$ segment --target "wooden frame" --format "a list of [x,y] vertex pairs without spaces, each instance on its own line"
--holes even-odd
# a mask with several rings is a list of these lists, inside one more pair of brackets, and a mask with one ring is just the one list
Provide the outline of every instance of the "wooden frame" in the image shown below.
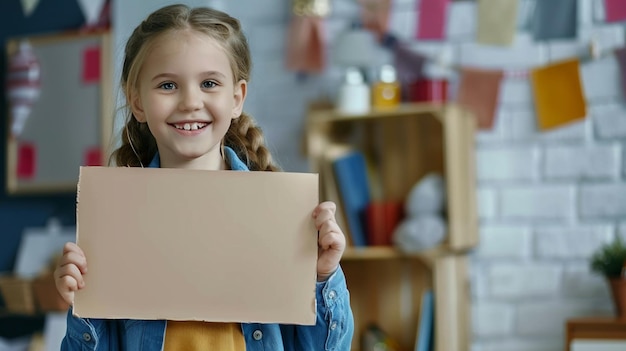
[[7,137],[6,189],[9,194],[31,194],[75,192],[81,165],[107,164],[113,121],[113,113],[111,49],[111,37],[108,31],[87,33],[69,32],[59,34],[12,38],[7,41],[6,54],[9,58],[17,49],[20,42],[25,39],[30,43],[41,67],[41,87],[39,95],[32,108],[22,133],[16,136],[11,134],[11,107],[9,102]]

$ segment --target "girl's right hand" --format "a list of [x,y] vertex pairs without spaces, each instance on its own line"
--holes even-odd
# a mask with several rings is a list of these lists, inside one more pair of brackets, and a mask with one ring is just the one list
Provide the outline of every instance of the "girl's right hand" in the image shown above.
[[83,275],[87,273],[87,263],[86,258],[82,250],[73,242],[69,242],[64,245],[63,255],[59,261],[54,273],[55,283],[57,289],[62,298],[69,304],[73,306],[74,300],[74,293],[85,286]]

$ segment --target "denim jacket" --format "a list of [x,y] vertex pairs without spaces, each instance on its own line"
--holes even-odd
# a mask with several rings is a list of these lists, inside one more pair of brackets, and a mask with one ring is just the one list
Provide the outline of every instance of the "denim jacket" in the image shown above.
[[[340,267],[327,281],[316,283],[317,317],[315,326],[249,323],[241,323],[247,351],[306,351],[329,350],[346,351],[350,350],[354,329],[353,315],[350,306],[350,298],[343,272]],[[167,320],[92,319],[74,317],[70,308],[67,318],[67,330],[60,350],[128,350],[159,351],[163,349]],[[225,154],[232,170],[247,171],[248,167],[240,160],[232,149],[225,147]],[[159,155],[157,154],[148,167],[160,167]]]

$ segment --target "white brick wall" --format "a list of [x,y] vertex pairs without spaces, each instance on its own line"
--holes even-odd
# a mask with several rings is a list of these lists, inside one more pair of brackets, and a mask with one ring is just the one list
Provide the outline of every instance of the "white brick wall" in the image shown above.
[[531,221],[535,220],[539,221],[544,220],[566,220],[570,219],[574,216],[575,204],[575,186],[572,184],[541,184],[537,185],[515,185],[504,187],[500,190],[500,198],[501,200],[500,207],[502,219],[515,221],[520,220]]
[[562,273],[562,267],[553,263],[532,263],[520,264],[519,262],[511,263],[506,262],[495,264],[489,267],[488,271],[489,283],[489,292],[492,298],[509,300],[522,299],[528,297],[550,297],[557,296],[560,286],[560,280],[559,278]]
[[616,144],[610,145],[595,145],[591,146],[579,145],[557,145],[546,147],[545,152],[544,172],[546,179],[551,180],[587,179],[604,180],[619,178],[621,160],[620,153],[620,146]]
[[[494,129],[477,133],[477,188],[481,241],[471,258],[473,351],[557,351],[563,349],[563,329],[566,318],[587,315],[609,315],[613,313],[606,281],[589,271],[588,258],[594,248],[616,235],[626,238],[626,111],[619,79],[619,68],[610,51],[625,44],[624,24],[604,24],[602,0],[578,0],[578,39],[534,42],[528,29],[535,0],[519,0],[517,33],[512,47],[485,46],[476,43],[476,3],[472,1],[452,1],[450,7],[446,41],[412,41],[412,48],[432,58],[447,56],[455,64],[495,69],[530,69],[587,52],[592,37],[608,55],[598,60],[581,62],[581,77],[588,108],[587,118],[549,131],[538,131],[532,87],[528,77],[505,77],[502,82]],[[334,98],[340,77],[338,68],[331,65],[324,74],[299,80],[293,73],[284,70],[285,33],[290,17],[288,0],[211,0],[230,13],[240,17],[250,40],[254,65],[249,97],[246,108],[259,121],[276,156],[287,171],[307,171],[307,163],[300,150],[304,113],[308,101],[323,96]],[[119,48],[132,27],[143,15],[158,6],[151,0],[114,3],[116,26],[115,47]],[[400,37],[411,41],[418,23],[417,0],[394,0],[390,24],[392,31]],[[325,32],[332,54],[332,39],[356,17],[358,9],[354,0],[332,0],[333,12],[326,22]],[[454,71],[445,72],[455,88],[457,76]],[[186,0],[195,6],[203,1]]]

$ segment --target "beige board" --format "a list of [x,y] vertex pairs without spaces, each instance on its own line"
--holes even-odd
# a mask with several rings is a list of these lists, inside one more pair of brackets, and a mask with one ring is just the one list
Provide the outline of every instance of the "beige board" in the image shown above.
[[85,277],[86,287],[76,293],[73,313],[81,317],[279,323],[314,325],[316,317],[315,286],[316,282],[317,236],[312,213],[319,200],[317,174],[278,172],[247,172],[115,167],[81,167],[77,195],[77,242],[87,257],[88,271]]

